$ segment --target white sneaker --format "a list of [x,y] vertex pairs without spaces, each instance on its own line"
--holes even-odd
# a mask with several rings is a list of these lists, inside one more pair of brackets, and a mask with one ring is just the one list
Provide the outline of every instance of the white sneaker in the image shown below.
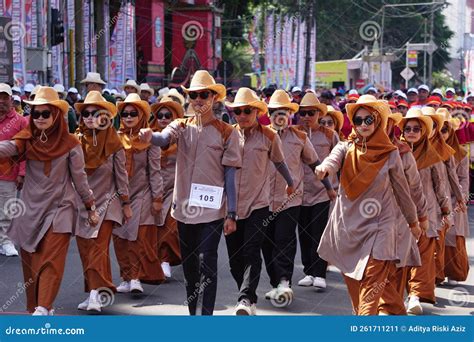
[[97,290],[91,290],[88,302],[87,311],[94,311],[101,312],[101,306],[102,308],[101,302],[99,296],[99,294]]
[[459,282],[454,280],[452,280],[448,278],[447,279],[447,284],[451,286],[455,286],[459,284]]
[[244,298],[245,299],[240,300],[235,309],[235,315],[240,316],[240,315],[244,316],[248,316],[252,315],[251,306],[250,301],[249,300]]
[[166,278],[170,278],[171,276],[171,268],[169,263],[167,262],[162,262],[161,265],[161,267]]
[[412,315],[422,315],[423,313],[423,309],[420,303],[419,298],[420,297],[414,296],[410,296],[407,309],[407,314]]
[[48,315],[50,316],[54,316],[55,314],[55,310],[53,309],[51,310],[49,310]]
[[287,280],[282,280],[278,286],[275,295],[272,299],[272,304],[276,307],[285,307],[289,306],[292,302],[294,297],[294,293],[292,289],[290,288],[289,281]]
[[18,252],[15,247],[12,243],[8,242],[8,243],[3,244],[3,254],[7,256],[17,256],[19,255]]
[[298,286],[304,286],[309,287],[307,286],[312,286],[314,281],[314,277],[310,275],[306,275],[304,278],[298,281]]
[[252,316],[256,316],[257,314],[256,304],[254,303],[255,304],[251,304],[250,311],[251,309],[251,314]]
[[326,280],[323,278],[319,277],[315,277],[312,285],[317,288],[320,289],[326,289]]
[[130,292],[133,293],[143,293],[144,291],[142,286],[140,280],[136,279],[132,279],[130,282]]
[[120,285],[116,288],[117,292],[122,293],[129,293],[130,291],[130,281],[122,281]]
[[45,308],[41,306],[37,306],[39,307],[36,307],[34,313],[33,312],[32,316],[47,316],[49,315],[49,311]]
[[266,293],[265,295],[265,299],[269,300],[275,298],[276,292],[277,294],[277,290],[278,289],[274,288],[273,289]]
[[87,310],[87,309],[89,302],[89,297],[87,297],[83,302],[78,305],[77,309],[80,310]]

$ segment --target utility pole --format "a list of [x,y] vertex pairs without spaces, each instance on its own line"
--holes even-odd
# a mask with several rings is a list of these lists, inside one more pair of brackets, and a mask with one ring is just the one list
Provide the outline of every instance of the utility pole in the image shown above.
[[[426,73],[427,67],[426,69],[427,61],[427,54],[426,50],[423,50],[423,83],[426,84]],[[424,18],[424,30],[423,41],[425,45],[427,42],[427,18]]]
[[[428,84],[431,88],[432,84],[432,80],[433,60],[433,56],[434,52],[430,54],[429,55],[429,60],[428,79]],[[435,11],[433,10],[430,17],[430,43],[435,40],[433,38],[434,30],[434,21]]]
[[82,0],[75,0],[74,7],[75,5],[75,64],[76,68],[75,83],[75,87],[80,90],[80,81],[85,77],[84,70],[84,41],[83,18],[84,9]]
[[300,39],[299,39],[301,32],[300,33],[301,19],[300,21],[301,15],[301,6],[300,0],[298,0],[298,16],[297,21],[298,19],[297,32],[297,44],[296,59],[295,84],[291,86],[294,86],[298,84],[299,84],[299,70],[300,56],[299,51],[300,53]]
[[306,23],[306,42],[305,63],[304,73],[303,86],[304,86],[310,82],[308,80],[310,72],[311,50],[311,36],[313,20],[313,10],[312,5],[309,9],[309,12]]
[[[106,68],[106,57],[107,53],[106,49],[107,45],[105,40],[109,38],[105,34],[105,23],[104,21],[106,17],[104,12],[105,8],[104,0],[94,0],[94,15],[95,29],[96,35],[92,38],[97,40],[96,44],[97,52],[97,72],[104,76]],[[92,46],[92,40],[91,43]]]

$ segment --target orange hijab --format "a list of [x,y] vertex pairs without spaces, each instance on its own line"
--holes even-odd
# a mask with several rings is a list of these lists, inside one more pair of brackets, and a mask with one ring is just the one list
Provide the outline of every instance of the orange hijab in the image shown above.
[[448,138],[446,142],[455,152],[454,156],[456,160],[458,163],[467,155],[467,151],[464,147],[460,145],[459,141],[454,129],[450,126],[449,127],[449,134]]
[[87,174],[90,175],[98,168],[112,155],[123,148],[122,142],[112,125],[107,125],[107,128],[103,129],[88,129],[81,118],[77,133],[81,142],[85,160],[85,169]]
[[443,138],[440,132],[438,127],[437,127],[435,132],[431,138],[429,139],[434,149],[440,156],[443,161],[447,161],[449,158],[455,154],[455,150],[449,146]]
[[135,153],[140,152],[149,148],[151,144],[146,142],[142,142],[139,137],[140,129],[149,127],[148,122],[148,116],[143,112],[139,106],[136,106],[130,103],[129,105],[133,106],[139,113],[139,118],[138,122],[136,126],[132,128],[125,128],[121,120],[120,126],[120,130],[118,131],[118,135],[125,150],[126,156],[126,166],[129,178],[131,178],[134,174],[134,168],[133,157]]
[[392,120],[392,126],[389,132],[387,132],[390,140],[394,146],[395,145],[399,150],[401,156],[402,155],[406,153],[411,151],[411,149],[409,145],[405,142],[398,139],[395,134],[395,129],[396,125],[394,121],[389,117],[388,121]]
[[417,120],[422,128],[422,134],[420,140],[412,146],[413,152],[417,165],[418,170],[426,168],[443,160],[437,152],[435,148],[431,143],[427,135],[427,129],[425,125],[421,120],[414,119],[412,120]]
[[[19,160],[34,160],[44,162],[44,172],[46,176],[50,176],[51,166],[51,161],[67,153],[75,147],[80,144],[79,140],[72,134],[69,133],[67,124],[64,118],[64,114],[57,106],[49,105],[52,110],[53,122],[52,126],[43,132],[35,126],[32,116],[29,117],[29,125],[13,137],[15,141],[19,154]],[[32,110],[35,110],[33,105]]]
[[385,127],[382,127],[382,120],[379,113],[372,108],[363,106],[365,108],[370,111],[375,118],[375,131],[369,138],[365,140],[354,131],[351,134],[348,139],[353,142],[346,155],[341,174],[341,184],[349,200],[353,201],[359,197],[372,183],[377,175],[388,159],[390,153],[397,148],[391,142],[385,131]]

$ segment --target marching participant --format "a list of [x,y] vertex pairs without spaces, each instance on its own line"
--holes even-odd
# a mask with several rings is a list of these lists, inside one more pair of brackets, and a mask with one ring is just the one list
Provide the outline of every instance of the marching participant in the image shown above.
[[[233,127],[215,118],[212,108],[215,102],[223,100],[226,95],[226,88],[221,84],[216,84],[214,79],[206,70],[198,70],[194,75],[188,88],[183,88],[190,98],[190,105],[195,113],[193,117],[172,122],[161,132],[153,133],[151,129],[143,129],[140,134],[143,141],[159,146],[166,146],[177,142],[176,174],[180,178],[175,183],[171,214],[177,220],[186,286],[188,308],[191,315],[201,314],[212,315],[214,310],[217,287],[217,251],[222,231],[226,236],[236,231],[236,199],[235,176],[236,169],[241,167],[242,159],[239,147],[239,134]],[[198,293],[202,293],[202,308],[198,308]]]
[[319,125],[326,128],[336,131],[340,141],[344,141],[345,139],[342,129],[344,124],[344,116],[342,112],[336,110],[331,106],[329,105],[323,115],[319,115]]
[[[297,283],[301,286],[312,286],[322,289],[326,289],[326,274],[327,262],[318,256],[317,250],[320,240],[328,221],[330,206],[330,201],[335,199],[338,194],[331,188],[326,190],[323,185],[315,176],[313,170],[308,167],[304,167],[304,188],[303,199],[298,222],[299,241],[301,250],[301,256],[304,269],[305,277]],[[325,116],[329,106],[320,103],[318,99],[314,93],[308,92],[303,98],[300,104],[299,111],[300,118],[302,125],[297,128],[307,133],[310,140],[318,156],[322,160],[328,156],[331,151],[337,144],[339,140],[337,135],[333,130],[320,125],[318,122],[319,117]]]
[[315,169],[319,178],[341,171],[341,184],[336,202],[318,249],[319,255],[342,271],[351,297],[354,311],[357,315],[377,315],[379,300],[383,294],[388,275],[395,271],[397,256],[395,234],[399,223],[395,216],[396,212],[395,207],[399,206],[413,234],[417,237],[421,234],[415,206],[411,199],[407,182],[403,172],[403,167],[398,150],[390,141],[385,132],[386,123],[390,112],[388,105],[368,94],[360,97],[356,104],[346,105],[348,116],[356,129],[348,141],[339,143],[321,165]]
[[[80,143],[77,138],[70,134],[64,117],[69,107],[67,102],[59,99],[57,92],[52,87],[40,87],[33,101],[25,101],[31,108],[29,126],[22,130],[9,141],[0,141],[0,157],[18,156],[20,160],[26,160],[26,172],[24,185],[20,195],[20,200],[25,206],[24,214],[13,219],[8,234],[12,240],[20,245],[24,279],[26,285],[27,310],[35,315],[53,315],[52,307],[59,290],[63,274],[71,234],[75,229],[76,206],[86,209],[89,222],[94,227],[98,223],[93,194],[89,187],[84,169],[84,158]],[[82,203],[76,204],[76,192],[80,197]]]
[[78,310],[88,310],[101,311],[102,304],[100,299],[98,289],[108,289],[112,292],[116,291],[112,279],[109,248],[114,227],[128,221],[132,215],[129,199],[128,180],[125,164],[125,154],[122,143],[112,125],[117,109],[115,105],[105,100],[98,91],[89,91],[83,103],[76,103],[75,108],[81,118],[77,133],[82,146],[85,160],[85,168],[88,178],[88,182],[95,194],[98,219],[98,224],[95,228],[90,226],[86,209],[79,206],[79,212],[75,234],[79,252],[83,267],[85,290],[89,295],[87,299],[78,305]]
[[271,162],[286,181],[288,187],[293,187],[293,182],[284,158],[280,137],[274,130],[258,123],[257,116],[267,113],[267,106],[265,102],[260,100],[250,88],[239,88],[233,103],[226,104],[233,109],[237,122],[236,128],[240,137],[240,146],[242,153],[242,168],[237,170],[236,181],[238,191],[237,196],[237,229],[235,233],[226,236],[226,240],[231,272],[240,292],[237,305],[235,311],[236,315],[256,315],[257,291],[261,271],[261,248],[267,224],[266,223],[270,215],[269,207],[270,203],[270,178],[266,176],[271,172]]
[[143,293],[141,282],[153,284],[158,284],[164,281],[165,277],[162,270],[156,248],[157,244],[156,220],[162,208],[163,182],[160,172],[160,148],[152,146],[148,143],[140,141],[139,136],[140,129],[147,128],[151,110],[148,102],[142,100],[137,93],[130,93],[124,102],[120,102],[117,106],[121,119],[121,125],[118,134],[125,150],[126,162],[126,168],[129,180],[130,205],[134,215],[125,223],[114,229],[113,236],[114,246],[120,268],[120,274],[123,280],[121,284],[117,287],[117,291],[123,293]]
[[[430,142],[433,126],[433,121],[429,116],[423,115],[420,109],[412,108],[401,121],[400,126],[403,133],[403,139],[411,146],[423,187],[423,192],[428,205],[428,218],[429,224],[428,228],[419,238],[417,243],[421,259],[421,266],[411,268],[409,272],[407,289],[409,298],[407,313],[417,315],[422,314],[423,310],[420,302],[435,303],[435,286],[436,268],[434,259],[436,240],[439,236],[438,229],[447,219],[450,214],[449,203],[446,193],[446,184],[442,180],[443,165],[441,157]],[[437,212],[441,212],[441,221]]]
[[[171,208],[172,202],[176,167],[177,147],[176,143],[161,149],[161,173],[163,180],[163,205],[158,222],[158,255],[161,261],[161,266],[166,277],[171,277],[171,266],[175,266],[181,264],[181,255],[179,243],[179,235],[176,221],[171,215]],[[151,129],[156,132],[162,132],[171,122],[184,116],[184,110],[181,104],[175,101],[170,96],[164,95],[159,103],[152,104],[151,109],[153,114],[153,118],[149,125]]]

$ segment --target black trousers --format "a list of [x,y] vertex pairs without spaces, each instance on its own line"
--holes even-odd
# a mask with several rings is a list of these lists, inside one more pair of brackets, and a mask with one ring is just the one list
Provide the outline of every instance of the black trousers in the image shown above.
[[328,201],[309,206],[302,206],[301,208],[298,225],[299,239],[301,251],[301,256],[305,274],[317,277],[326,278],[326,274],[327,262],[319,257],[317,250],[323,233],[327,224],[329,216],[330,201]]
[[[183,269],[186,282],[186,287],[187,297],[186,302],[191,315],[195,315],[197,307],[200,289],[203,293],[202,310],[202,315],[212,315],[214,310],[217,287],[217,271],[218,249],[219,242],[223,231],[224,220],[220,219],[209,223],[195,224],[185,224],[178,221],[178,226]],[[200,266],[200,256],[202,253],[202,262]]]
[[244,298],[249,299],[251,303],[257,303],[257,296],[256,292],[260,277],[262,260],[260,252],[262,245],[265,230],[264,223],[269,217],[270,213],[268,207],[264,207],[253,211],[248,218],[237,221],[237,231],[225,237],[226,241],[231,273],[238,286],[239,292],[239,301]]
[[287,280],[291,282],[294,266],[294,261],[296,253],[297,244],[296,239],[296,228],[298,221],[300,210],[300,206],[296,206],[282,211],[279,213],[271,213],[264,240],[262,247],[262,251],[267,271],[270,278],[270,283],[273,288],[277,287],[281,280]]

